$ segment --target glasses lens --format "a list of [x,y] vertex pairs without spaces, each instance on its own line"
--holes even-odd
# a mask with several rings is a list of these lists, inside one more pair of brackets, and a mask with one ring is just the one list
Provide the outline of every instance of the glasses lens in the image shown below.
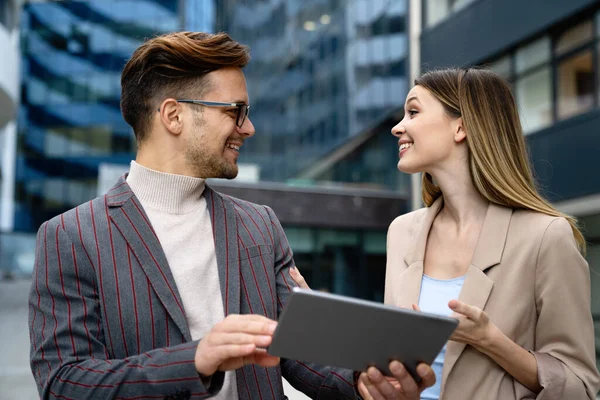
[[237,124],[239,128],[240,127],[244,124],[245,120],[249,113],[249,106],[244,104],[245,105],[240,106],[238,110]]

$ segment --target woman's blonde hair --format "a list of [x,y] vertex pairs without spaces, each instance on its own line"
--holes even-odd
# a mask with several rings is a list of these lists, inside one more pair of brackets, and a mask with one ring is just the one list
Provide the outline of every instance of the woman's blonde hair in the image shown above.
[[[462,117],[463,125],[467,133],[467,143],[469,151],[469,166],[471,177],[477,190],[490,202],[515,209],[526,209],[543,213],[547,215],[566,218],[571,225],[576,242],[581,253],[585,255],[586,247],[585,239],[577,226],[576,219],[560,212],[541,196],[537,189],[531,170],[524,138],[515,101],[509,86],[500,76],[489,70],[471,68],[466,70],[460,69],[447,69],[430,71],[415,80],[415,84],[427,89],[442,103],[448,115],[455,118]],[[430,207],[436,199],[442,195],[441,189],[434,183],[430,174],[424,172],[422,180],[422,197],[425,204]]]

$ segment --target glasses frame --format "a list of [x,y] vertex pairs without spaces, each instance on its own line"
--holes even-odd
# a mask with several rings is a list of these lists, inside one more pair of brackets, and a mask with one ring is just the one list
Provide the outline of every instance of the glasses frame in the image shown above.
[[200,105],[210,107],[237,107],[236,125],[241,128],[249,114],[250,109],[250,105],[245,103],[231,102],[219,102],[199,100],[189,99],[178,99],[175,101],[182,103],[187,103]]

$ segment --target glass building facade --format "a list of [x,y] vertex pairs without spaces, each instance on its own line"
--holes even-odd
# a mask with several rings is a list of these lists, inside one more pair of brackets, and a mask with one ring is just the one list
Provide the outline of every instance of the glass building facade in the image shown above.
[[[390,113],[403,105],[407,90],[407,2],[403,0],[302,0],[248,1],[222,0],[217,5],[217,29],[227,31],[236,39],[251,47],[252,60],[246,71],[252,108],[252,119],[258,133],[247,145],[245,161],[258,166],[261,180],[292,182],[317,162],[376,124]],[[361,171],[354,171],[355,179],[337,173],[322,175],[326,180],[391,189],[398,189],[409,181],[394,179],[381,179],[375,172],[379,166],[367,162],[358,167]],[[393,136],[387,136],[371,155],[393,172],[396,163],[397,151]]]
[[30,2],[24,5],[21,25],[22,71],[22,103],[19,115],[18,149],[16,175],[16,205],[14,229],[20,231],[35,231],[42,222],[73,207],[97,196],[99,171],[104,165],[120,164],[127,165],[134,156],[135,140],[131,129],[122,118],[119,107],[120,91],[120,73],[124,63],[143,39],[166,32],[184,29],[210,30],[211,14],[208,1],[132,0],[96,0],[82,1],[62,1]]

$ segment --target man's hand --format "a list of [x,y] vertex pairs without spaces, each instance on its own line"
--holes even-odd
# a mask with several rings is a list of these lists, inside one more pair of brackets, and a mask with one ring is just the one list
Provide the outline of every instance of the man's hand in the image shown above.
[[212,375],[217,371],[227,371],[237,369],[247,364],[257,364],[264,367],[274,367],[280,362],[279,357],[268,355],[264,349],[271,344],[273,334],[277,325],[276,321],[271,320],[263,316],[255,315],[229,315],[224,320],[217,324],[213,328],[199,343],[195,355],[195,367],[200,374],[207,377]]
[[400,362],[396,361],[391,361],[389,367],[395,379],[386,377],[376,368],[370,367],[367,372],[363,372],[360,376],[358,384],[358,390],[363,399],[368,400],[419,400],[421,392],[434,384],[436,380],[435,375],[431,367],[425,364],[419,364],[417,367],[417,372],[421,378],[421,382],[418,385],[412,377]]

